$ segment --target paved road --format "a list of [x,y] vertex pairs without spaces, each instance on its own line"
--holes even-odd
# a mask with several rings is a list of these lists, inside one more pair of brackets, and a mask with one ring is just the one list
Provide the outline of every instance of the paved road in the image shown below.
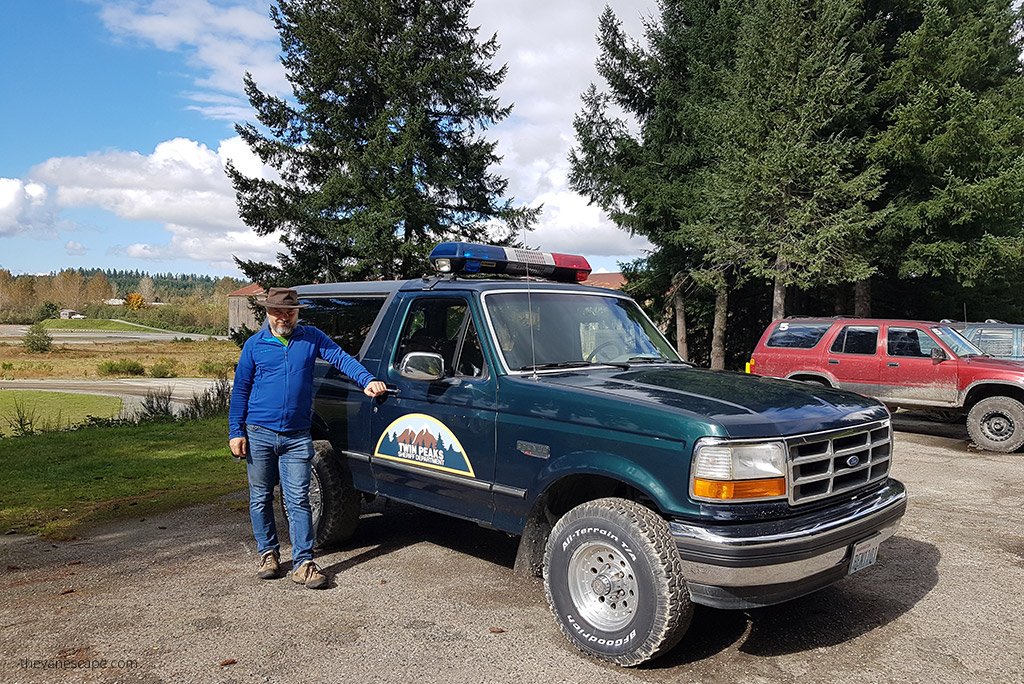
[[357,536],[342,548],[323,553],[319,561],[331,577],[331,588],[322,592],[305,591],[285,579],[262,583],[253,578],[256,558],[242,495],[215,504],[98,527],[72,542],[51,543],[15,534],[0,537],[0,678],[14,682],[63,682],[69,675],[42,666],[107,661],[107,666],[74,674],[77,681],[342,682],[671,682],[760,683],[798,681],[816,684],[896,682],[1024,683],[1024,456],[973,452],[961,436],[925,434],[923,421],[897,433],[894,473],[910,490],[910,508],[899,533],[882,546],[878,564],[817,593],[783,605],[750,611],[696,610],[690,631],[670,654],[643,667],[625,671],[584,657],[564,641],[545,605],[541,581],[512,574],[516,540],[471,524],[379,501],[365,508]]
[[168,379],[146,378],[111,380],[0,380],[0,390],[35,390],[115,396],[121,397],[126,409],[137,405],[149,392],[171,389],[171,402],[177,404],[187,404],[194,394],[201,394],[216,383],[216,380],[203,378],[176,378]]

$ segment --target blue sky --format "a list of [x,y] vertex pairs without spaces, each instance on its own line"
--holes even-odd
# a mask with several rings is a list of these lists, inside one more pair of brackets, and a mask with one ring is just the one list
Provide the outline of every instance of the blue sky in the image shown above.
[[[284,94],[288,86],[278,60],[277,36],[268,17],[269,3],[262,0],[13,0],[0,4],[0,168],[0,267],[15,273],[43,273],[77,266],[239,276],[231,257],[273,261],[280,247],[275,238],[257,237],[236,217],[233,190],[222,171],[226,159],[251,175],[268,174],[235,135],[233,124],[252,116],[242,90],[242,75],[250,70],[263,90]],[[567,188],[567,154],[573,143],[572,117],[579,108],[579,96],[591,81],[602,85],[594,70],[596,20],[607,0],[575,0],[571,2],[478,0],[470,18],[484,39],[496,31],[501,48],[496,60],[509,64],[509,75],[498,93],[504,103],[515,103],[514,115],[488,133],[505,159],[498,171],[507,178],[517,202],[546,207],[538,227],[526,237],[530,247],[585,254],[597,270],[618,271],[617,262],[639,256],[648,244],[615,229],[601,212]],[[641,18],[654,12],[654,0],[609,2],[632,35],[640,36]]]

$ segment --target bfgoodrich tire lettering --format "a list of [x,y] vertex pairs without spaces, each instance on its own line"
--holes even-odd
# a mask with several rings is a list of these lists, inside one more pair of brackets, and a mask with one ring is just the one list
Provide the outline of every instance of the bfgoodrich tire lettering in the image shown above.
[[1004,396],[994,396],[979,401],[970,411],[967,418],[968,431],[973,441],[981,448],[992,451],[1006,453],[1015,451],[1024,444],[1024,404],[1015,399]]
[[682,574],[679,556],[665,521],[648,508],[624,499],[607,498],[585,503],[573,509],[560,519],[549,536],[544,559],[545,590],[550,607],[564,635],[582,651],[600,659],[624,666],[634,666],[667,652],[681,639],[690,622],[692,607]]

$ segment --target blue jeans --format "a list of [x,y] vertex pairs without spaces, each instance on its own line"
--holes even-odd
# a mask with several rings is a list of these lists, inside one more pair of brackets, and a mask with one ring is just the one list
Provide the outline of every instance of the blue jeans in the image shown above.
[[247,468],[250,496],[250,514],[258,552],[261,556],[268,551],[279,551],[273,504],[275,486],[280,483],[284,501],[288,514],[289,534],[292,544],[293,567],[297,567],[303,562],[313,559],[314,534],[309,496],[311,465],[314,449],[309,431],[299,431],[278,433],[258,425],[246,425],[248,443]]

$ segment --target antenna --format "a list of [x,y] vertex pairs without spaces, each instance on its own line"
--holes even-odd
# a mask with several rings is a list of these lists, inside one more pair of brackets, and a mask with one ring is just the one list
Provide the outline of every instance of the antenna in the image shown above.
[[964,311],[964,323],[966,324],[968,323],[966,302],[963,303]]

